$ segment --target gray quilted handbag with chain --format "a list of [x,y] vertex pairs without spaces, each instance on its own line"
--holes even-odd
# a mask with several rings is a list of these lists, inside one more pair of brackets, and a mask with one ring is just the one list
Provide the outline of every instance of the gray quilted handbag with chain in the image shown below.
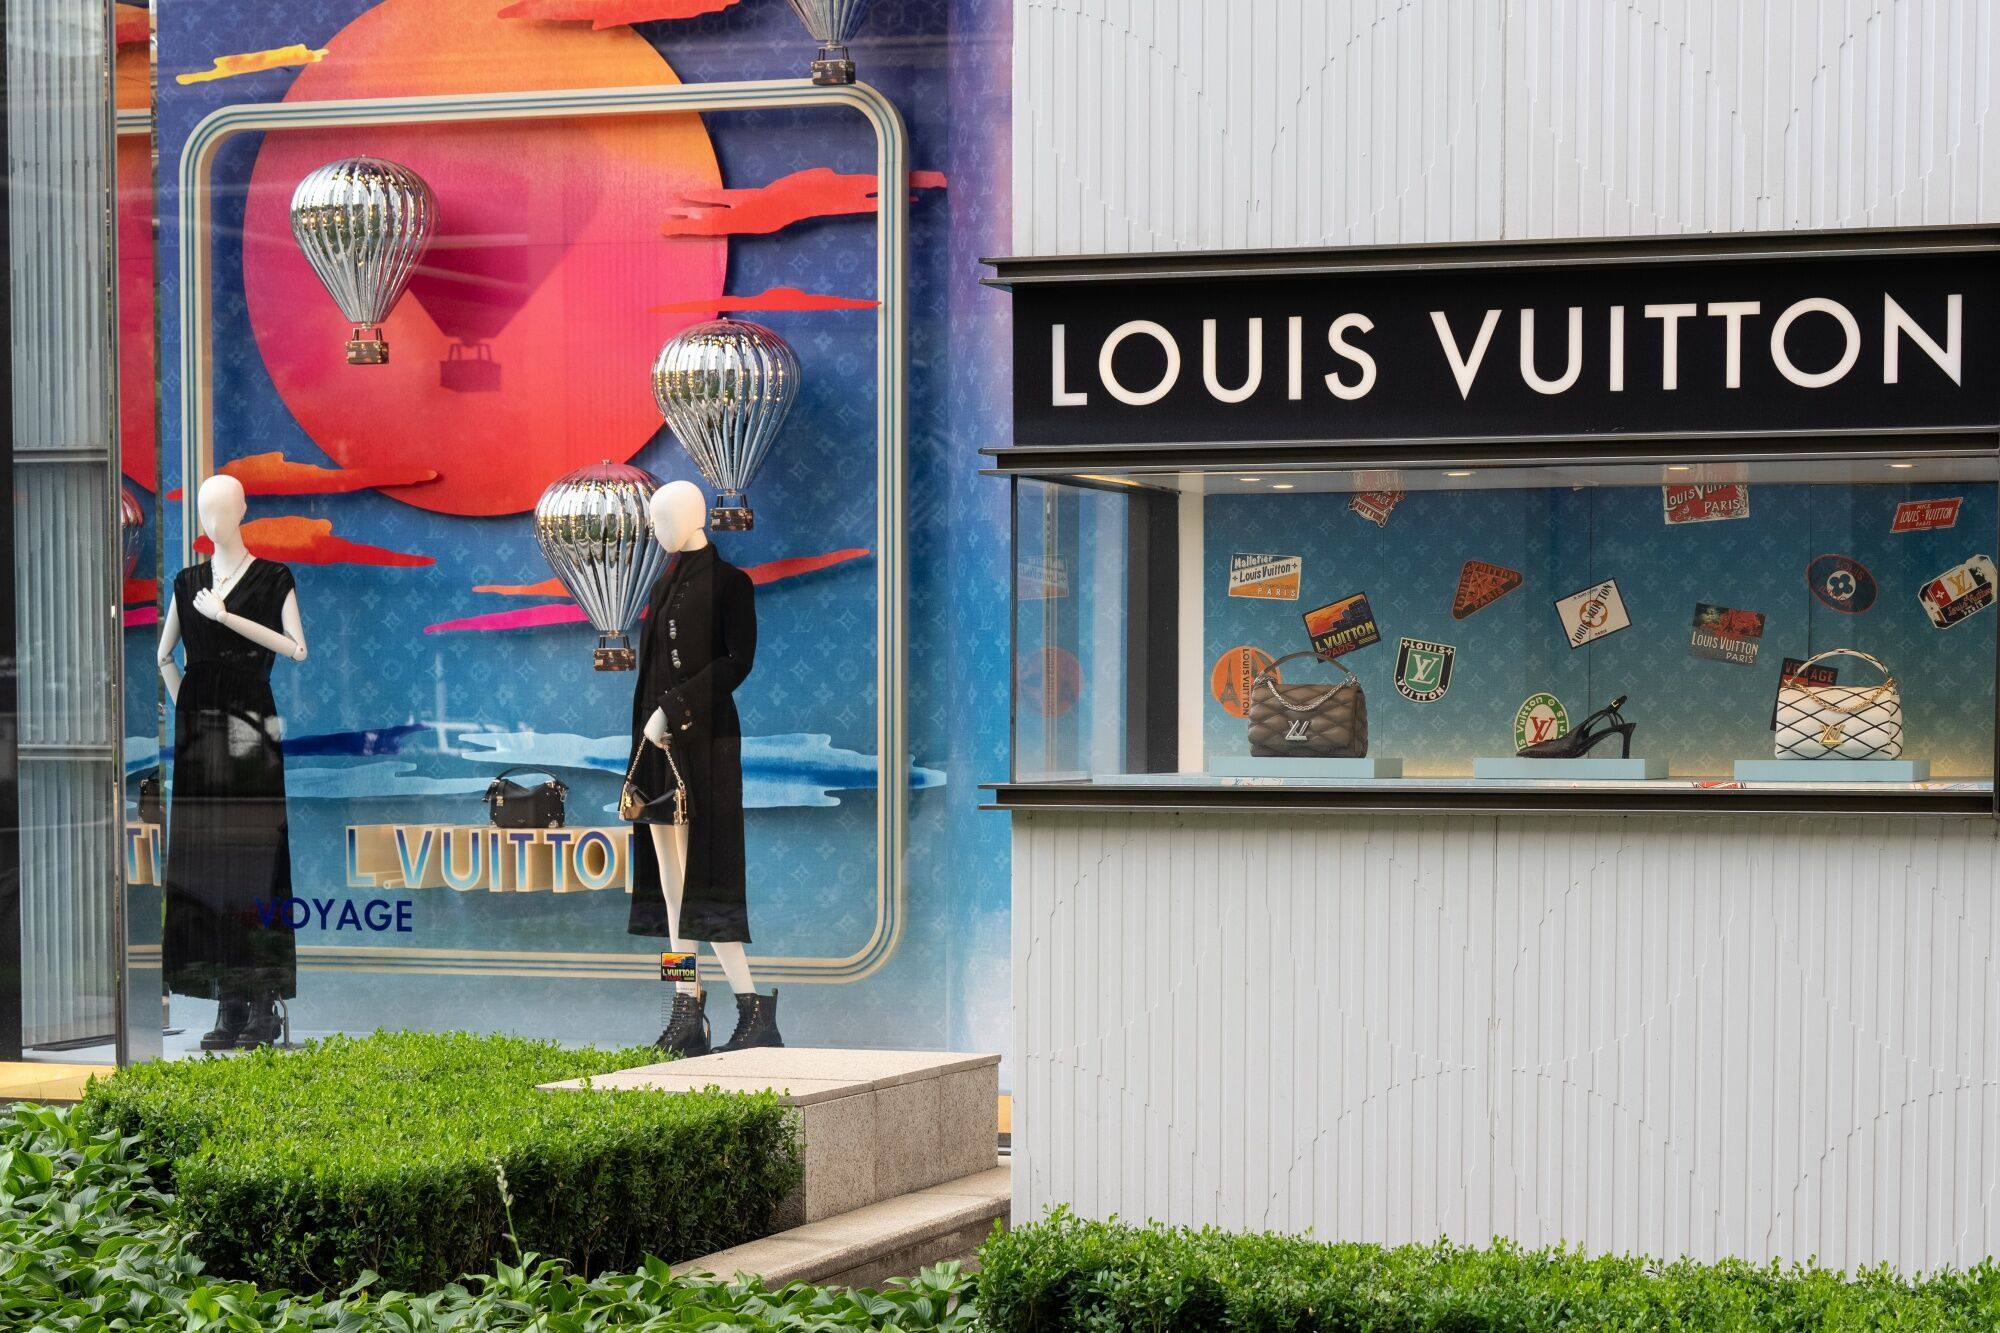
[[1348,678],[1336,684],[1281,684],[1273,673],[1284,663],[1301,658],[1318,658],[1316,653],[1301,651],[1282,657],[1260,672],[1252,683],[1248,698],[1247,719],[1251,755],[1258,757],[1315,758],[1359,758],[1367,756],[1368,744],[1366,699],[1361,685],[1350,669],[1336,659],[1334,663]]

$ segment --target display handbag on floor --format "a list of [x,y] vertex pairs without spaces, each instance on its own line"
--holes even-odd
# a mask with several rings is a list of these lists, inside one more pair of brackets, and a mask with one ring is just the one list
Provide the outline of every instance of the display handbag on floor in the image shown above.
[[636,776],[644,745],[651,743],[642,739],[635,749],[621,792],[618,809],[620,817],[628,821],[683,826],[689,823],[690,805],[687,789],[670,743],[662,747],[674,779],[674,788],[660,797],[647,797],[636,784]]
[[541,771],[515,767],[504,770],[492,780],[485,795],[491,825],[503,828],[555,828],[563,826],[566,809],[567,786],[550,774],[547,781],[532,787],[527,787],[509,780],[508,774]]
[[1796,677],[1781,679],[1775,716],[1775,756],[1780,759],[1897,759],[1902,754],[1903,714],[1896,680],[1876,657],[1854,650],[1836,649],[1808,658],[1800,671],[1833,656],[1854,657],[1874,667],[1885,679],[1873,687],[1807,684]]
[[1336,660],[1332,664],[1346,674],[1347,680],[1334,684],[1281,684],[1274,674],[1279,665],[1301,658],[1319,659],[1316,653],[1301,650],[1276,660],[1257,674],[1249,690],[1246,713],[1251,755],[1258,757],[1314,758],[1357,758],[1366,757],[1368,746],[1366,701],[1362,686],[1350,669]]

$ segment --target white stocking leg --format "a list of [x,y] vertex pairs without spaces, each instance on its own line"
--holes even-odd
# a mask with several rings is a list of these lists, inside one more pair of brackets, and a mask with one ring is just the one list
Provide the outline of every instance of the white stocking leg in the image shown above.
[[[678,953],[697,947],[681,937],[680,930],[680,912],[687,859],[688,829],[684,826],[651,824],[650,829],[661,874],[661,887],[666,909],[670,945]],[[745,950],[740,942],[719,942],[710,944],[733,991],[738,994],[752,993],[754,986]],[[683,982],[676,987],[684,993],[695,993],[695,984]]]

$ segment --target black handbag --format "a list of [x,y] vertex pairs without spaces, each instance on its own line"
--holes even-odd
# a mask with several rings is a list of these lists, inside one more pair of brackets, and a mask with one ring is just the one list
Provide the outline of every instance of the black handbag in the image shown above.
[[138,782],[137,809],[139,823],[151,825],[163,825],[165,820],[162,792],[162,780],[157,770],[150,775],[142,778]]
[[515,767],[504,770],[492,780],[485,795],[491,825],[503,828],[556,828],[564,825],[568,788],[559,780],[550,775],[547,781],[529,788],[510,780],[508,774],[520,772],[542,772],[536,769]]
[[1251,686],[1247,700],[1247,727],[1251,755],[1259,757],[1313,758],[1363,758],[1368,754],[1367,701],[1361,685],[1350,669],[1336,659],[1332,662],[1348,679],[1333,685],[1280,684],[1275,668],[1297,658],[1316,657],[1314,653],[1301,651],[1278,659],[1258,673]]
[[636,775],[647,741],[642,738],[637,743],[621,792],[618,809],[621,817],[629,822],[684,826],[688,824],[691,808],[688,791],[672,749],[671,742],[663,746],[674,781],[674,787],[659,797],[648,797],[636,784]]

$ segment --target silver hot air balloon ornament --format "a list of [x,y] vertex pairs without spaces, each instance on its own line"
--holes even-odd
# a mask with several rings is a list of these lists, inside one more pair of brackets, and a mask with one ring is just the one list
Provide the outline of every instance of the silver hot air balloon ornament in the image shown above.
[[600,671],[632,670],[637,656],[625,634],[643,608],[666,555],[652,534],[649,503],[660,483],[640,468],[605,461],[570,472],[548,486],[535,508],[535,534],[546,560],[599,633],[593,666]]
[[811,68],[812,83],[822,85],[852,84],[855,80],[855,67],[845,47],[861,26],[872,0],[789,0],[791,7],[812,38],[820,44],[820,51]]
[[136,571],[138,559],[138,538],[145,522],[145,514],[140,502],[130,489],[120,485],[120,523],[124,561],[124,576],[130,578]]
[[290,207],[290,224],[296,242],[354,330],[345,357],[353,365],[385,365],[390,351],[379,327],[403,293],[436,225],[436,203],[430,187],[414,171],[384,159],[362,156],[332,162],[308,174],[297,186]]
[[751,322],[725,318],[689,326],[666,343],[653,364],[652,379],[655,401],[684,449],[717,493],[709,517],[711,527],[724,531],[747,531],[755,521],[743,492],[754,479],[798,394],[799,366],[790,346],[772,330]]

